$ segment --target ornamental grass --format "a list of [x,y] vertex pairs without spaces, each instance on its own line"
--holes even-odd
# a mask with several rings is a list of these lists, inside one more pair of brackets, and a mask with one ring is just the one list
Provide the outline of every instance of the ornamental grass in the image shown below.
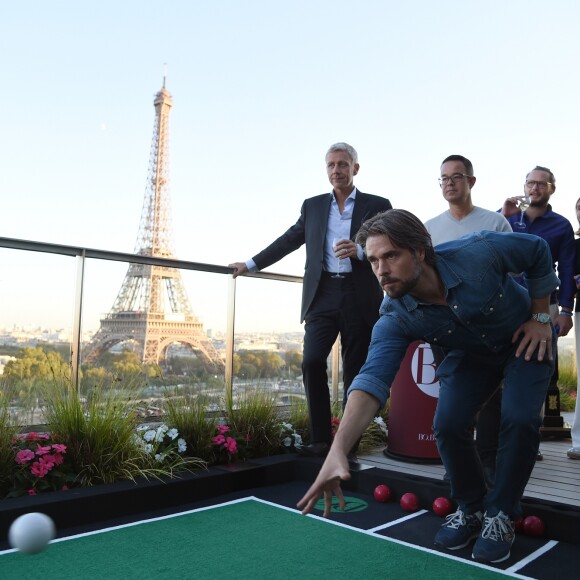
[[226,397],[225,402],[225,411],[224,424],[228,426],[231,433],[237,441],[238,455],[240,459],[269,456],[281,452],[280,426],[281,422],[278,413],[275,397],[270,392],[259,390],[249,390],[239,395],[235,399]]
[[172,396],[168,396],[165,402],[166,414],[166,421],[177,428],[179,432],[188,444],[186,456],[194,456],[209,463],[215,461],[215,450],[212,444],[212,438],[215,434],[216,422],[208,413],[209,397],[193,394],[181,395],[176,390]]
[[162,462],[157,461],[140,443],[135,436],[138,424],[134,401],[124,389],[107,390],[94,388],[86,398],[81,397],[66,385],[53,385],[50,392],[46,392],[44,413],[48,432],[57,434],[67,446],[68,459],[77,476],[76,483],[82,487],[110,483],[121,480],[135,480],[139,477],[152,478],[170,477],[181,471],[203,466],[203,462],[195,458],[186,458],[176,453]]

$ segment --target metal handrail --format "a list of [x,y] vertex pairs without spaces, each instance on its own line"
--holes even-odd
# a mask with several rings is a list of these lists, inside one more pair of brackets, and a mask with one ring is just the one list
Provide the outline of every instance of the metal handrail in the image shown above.
[[[80,355],[81,349],[81,327],[84,287],[84,272],[87,258],[142,264],[230,275],[235,270],[226,266],[121,252],[11,238],[0,237],[0,247],[4,248],[77,257],[77,277],[76,281],[73,332],[71,344],[71,364],[72,370],[71,381],[76,390],[79,386]],[[225,382],[227,396],[232,396],[233,374],[233,351],[234,347],[236,279],[232,275],[228,289],[228,299],[226,341]],[[263,279],[299,283],[303,283],[303,277],[276,273],[262,272],[248,273],[243,276]],[[332,351],[333,358],[332,371],[332,392],[334,401],[338,400],[338,339]]]

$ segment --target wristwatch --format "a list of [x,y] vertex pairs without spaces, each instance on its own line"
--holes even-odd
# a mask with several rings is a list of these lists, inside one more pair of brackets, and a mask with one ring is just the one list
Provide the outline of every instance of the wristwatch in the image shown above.
[[532,319],[542,324],[549,324],[551,320],[551,318],[550,314],[546,313],[533,313],[532,315]]

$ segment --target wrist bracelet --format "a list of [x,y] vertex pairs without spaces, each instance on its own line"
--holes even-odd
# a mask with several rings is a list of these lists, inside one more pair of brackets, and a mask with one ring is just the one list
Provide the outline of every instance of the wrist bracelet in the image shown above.
[[572,317],[572,312],[570,312],[562,310],[560,313],[562,315],[568,316]]

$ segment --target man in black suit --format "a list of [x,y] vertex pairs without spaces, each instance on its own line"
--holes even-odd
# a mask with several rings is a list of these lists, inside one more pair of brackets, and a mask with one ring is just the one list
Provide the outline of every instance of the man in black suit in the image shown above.
[[[326,167],[329,180],[333,187],[332,192],[306,199],[303,203],[298,221],[270,245],[250,260],[231,264],[234,278],[248,271],[257,271],[270,266],[306,243],[306,260],[303,287],[301,321],[305,321],[305,331],[302,370],[309,410],[312,444],[299,448],[300,454],[312,456],[325,456],[332,442],[330,398],[327,371],[327,359],[339,332],[341,338],[344,393],[344,405],[348,388],[366,359],[372,328],[377,319],[383,293],[361,248],[353,240],[363,222],[378,213],[393,208],[386,198],[360,192],[353,186],[353,179],[359,169],[357,151],[347,143],[336,143],[330,147],[326,155]],[[341,277],[335,276],[339,268]]]

